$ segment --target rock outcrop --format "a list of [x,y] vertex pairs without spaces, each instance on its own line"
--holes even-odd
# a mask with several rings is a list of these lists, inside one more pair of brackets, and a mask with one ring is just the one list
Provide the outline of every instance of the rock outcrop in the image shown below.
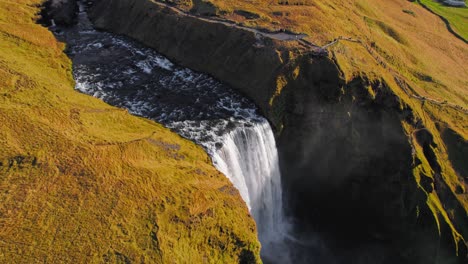
[[70,26],[76,23],[76,19],[78,10],[78,5],[76,0],[49,0],[44,3],[40,21],[43,24],[49,25],[53,22],[57,25]]
[[371,81],[363,75],[346,82],[333,55],[325,56],[311,52],[298,42],[273,40],[248,31],[220,23],[213,23],[181,14],[166,6],[147,0],[99,0],[91,8],[91,17],[96,27],[132,37],[153,48],[182,65],[210,74],[234,87],[257,103],[276,129],[279,145],[281,162],[290,215],[298,220],[302,232],[319,231],[333,247],[350,253],[342,254],[357,263],[437,263],[441,260],[463,264],[467,259],[467,245],[464,238],[468,238],[466,196],[463,175],[455,173],[445,151],[444,142],[432,120],[423,118],[423,110],[406,95],[395,92],[384,79]]

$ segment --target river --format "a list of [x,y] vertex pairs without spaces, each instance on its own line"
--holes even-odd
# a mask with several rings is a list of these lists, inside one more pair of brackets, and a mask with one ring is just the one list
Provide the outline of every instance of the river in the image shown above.
[[265,262],[274,263],[290,263],[286,242],[289,227],[283,213],[281,178],[275,139],[268,121],[260,115],[254,104],[224,84],[207,75],[179,66],[153,50],[125,37],[94,30],[87,16],[84,6],[80,4],[79,23],[71,28],[51,27],[58,39],[67,43],[67,52],[73,63],[73,72],[77,90],[101,99],[109,104],[127,109],[130,113],[157,121],[180,135],[201,145],[211,157],[215,167],[227,176],[239,191],[257,224],[258,234],[262,247],[261,255]]

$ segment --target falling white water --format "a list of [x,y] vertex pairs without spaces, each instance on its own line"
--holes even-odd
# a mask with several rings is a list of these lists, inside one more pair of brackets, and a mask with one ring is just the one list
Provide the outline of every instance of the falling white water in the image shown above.
[[286,226],[284,222],[282,201],[281,177],[279,168],[278,155],[274,136],[268,122],[264,119],[250,127],[242,126],[235,129],[224,136],[223,145],[220,149],[213,153],[213,161],[216,167],[228,177],[239,191],[256,221],[258,229],[259,238],[263,248],[262,255],[271,255],[272,248],[270,244],[281,244],[286,233]]
[[281,178],[275,139],[268,121],[257,113],[256,107],[249,101],[209,76],[178,66],[154,51],[123,37],[94,30],[81,1],[78,26],[57,31],[57,35],[71,43],[68,50],[73,59],[76,89],[99,98],[114,105],[127,108],[131,113],[153,119],[183,136],[203,146],[212,158],[214,165],[231,180],[242,196],[257,224],[258,234],[262,247],[262,258],[270,263],[290,263],[286,242],[291,240],[283,213]]

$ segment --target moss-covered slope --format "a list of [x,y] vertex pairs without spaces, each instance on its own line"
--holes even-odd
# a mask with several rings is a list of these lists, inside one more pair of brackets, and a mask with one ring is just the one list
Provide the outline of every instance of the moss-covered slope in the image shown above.
[[109,106],[98,100],[76,92],[71,75],[71,63],[63,52],[64,45],[57,42],[48,30],[35,23],[40,0],[0,0],[0,263],[100,263],[105,262],[128,263],[230,263],[259,259],[259,244],[257,240],[255,224],[240,196],[228,180],[213,167],[209,158],[201,148],[155,123],[129,115],[126,111]]

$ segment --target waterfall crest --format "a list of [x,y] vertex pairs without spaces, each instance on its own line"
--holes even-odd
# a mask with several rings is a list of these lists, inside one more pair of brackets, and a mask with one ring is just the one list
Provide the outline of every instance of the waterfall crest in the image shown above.
[[284,220],[282,200],[281,177],[279,168],[278,155],[274,136],[270,126],[267,120],[263,119],[249,126],[238,127],[224,136],[223,146],[212,154],[213,161],[218,170],[225,174],[239,191],[256,221],[257,225],[260,242],[262,243],[262,253],[270,256],[273,250],[270,244],[277,244],[282,242],[287,228]]
[[76,89],[99,98],[113,105],[128,109],[130,113],[149,118],[159,122],[186,138],[190,139],[204,147],[211,157],[216,168],[226,175],[240,192],[257,224],[258,234],[262,247],[262,260],[269,259],[271,263],[290,263],[285,240],[290,241],[287,234],[288,228],[284,221],[280,170],[275,140],[272,130],[267,120],[258,114],[256,107],[248,100],[235,92],[229,87],[208,76],[174,64],[156,52],[124,37],[94,30],[87,16],[83,3],[79,1],[80,5],[79,22],[77,26],[57,31],[62,38],[73,44],[68,51],[74,57],[74,75],[76,82]]

